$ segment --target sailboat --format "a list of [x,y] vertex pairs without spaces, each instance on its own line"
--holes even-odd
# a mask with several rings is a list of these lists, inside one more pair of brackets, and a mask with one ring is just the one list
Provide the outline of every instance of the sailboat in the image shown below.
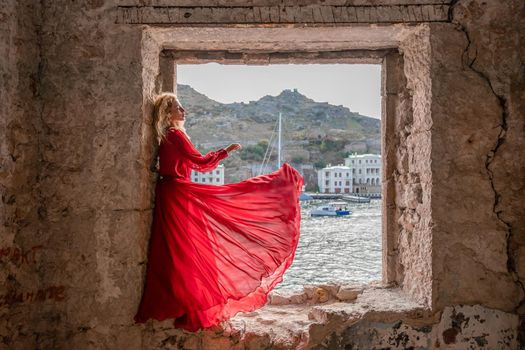
[[279,169],[281,165],[281,140],[282,134],[281,130],[282,124],[282,114],[280,111],[278,120],[273,130],[266,150],[259,170],[258,175],[260,175],[264,173],[268,165],[271,156],[272,150],[272,144],[275,133],[276,128],[278,125],[278,144],[277,149],[278,153],[277,160],[277,169]]
[[[277,169],[281,168],[282,133],[282,114],[280,111],[278,120],[273,130],[262,162],[259,171],[258,176],[264,173],[270,159],[271,155],[272,142],[274,137],[275,129],[278,128],[277,135],[278,135],[277,158]],[[306,200],[312,200],[313,198],[302,191],[299,198],[301,201]],[[302,189],[304,192],[304,184]]]

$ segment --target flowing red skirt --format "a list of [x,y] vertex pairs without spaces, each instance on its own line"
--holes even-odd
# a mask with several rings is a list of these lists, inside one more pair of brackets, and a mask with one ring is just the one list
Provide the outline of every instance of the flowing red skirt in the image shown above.
[[135,322],[142,323],[149,319],[164,320],[169,318],[174,320],[175,327],[193,331],[214,326],[242,311],[252,311],[261,307],[266,303],[268,293],[282,280],[282,276],[293,260],[300,234],[300,211],[299,198],[304,178],[292,167],[286,163],[277,171],[235,183],[217,186],[168,177],[158,181],[156,189],[156,202],[149,248],[149,255],[145,287]]

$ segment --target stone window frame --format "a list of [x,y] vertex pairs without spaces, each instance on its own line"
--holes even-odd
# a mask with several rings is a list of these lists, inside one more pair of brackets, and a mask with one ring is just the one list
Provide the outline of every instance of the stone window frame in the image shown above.
[[[429,91],[430,71],[427,65],[430,56],[428,24],[412,25],[396,24],[381,26],[367,25],[326,28],[286,27],[153,27],[145,26],[142,33],[143,99],[143,129],[145,158],[153,162],[155,152],[148,140],[152,141],[151,117],[153,96],[163,91],[176,91],[176,64],[199,64],[211,62],[230,64],[265,65],[283,63],[351,63],[381,64],[382,121],[381,125],[382,163],[381,182],[383,199],[382,210],[382,286],[387,287],[399,287],[411,299],[426,308],[431,308],[434,303],[433,293],[431,241],[432,223],[430,207],[431,185],[420,180],[431,178],[430,163],[430,137],[425,127],[432,122],[429,110],[419,108],[419,104],[426,107],[431,97]],[[410,227],[410,215],[415,213],[414,204],[424,204],[419,216],[424,225]],[[419,246],[406,243],[407,238],[430,239],[430,245]],[[145,188],[149,193],[152,203],[155,184],[154,177],[148,174],[149,185]],[[407,141],[412,136],[417,137],[424,144],[420,150]],[[412,135],[407,130],[411,127],[418,130]],[[413,168],[416,163],[424,170]]]

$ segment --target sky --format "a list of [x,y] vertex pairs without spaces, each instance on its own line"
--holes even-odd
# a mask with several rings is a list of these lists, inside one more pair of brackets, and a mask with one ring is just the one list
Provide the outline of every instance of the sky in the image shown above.
[[242,65],[223,65],[216,63],[196,65],[177,65],[177,83],[189,85],[213,100],[224,103],[255,101],[266,95],[277,96],[283,89],[296,89],[304,95],[318,102],[327,102],[334,105],[342,105],[357,113],[375,118],[380,118],[381,112],[381,98],[380,94],[381,76],[381,65],[347,64],[279,64],[264,66]]

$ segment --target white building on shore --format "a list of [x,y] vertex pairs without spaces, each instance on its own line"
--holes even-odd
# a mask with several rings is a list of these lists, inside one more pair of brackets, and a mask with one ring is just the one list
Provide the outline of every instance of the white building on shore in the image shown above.
[[359,154],[361,155],[354,154],[345,158],[345,165],[351,168],[353,179],[353,193],[360,194],[381,194],[381,155],[375,154]]
[[216,169],[206,172],[199,172],[192,170],[191,174],[191,178],[193,182],[200,183],[218,185],[224,185],[224,173],[225,169],[223,164],[219,164]]
[[350,167],[339,164],[341,165],[332,166],[329,164],[328,166],[322,169],[318,170],[318,181],[319,191],[322,193],[352,193],[352,172]]

